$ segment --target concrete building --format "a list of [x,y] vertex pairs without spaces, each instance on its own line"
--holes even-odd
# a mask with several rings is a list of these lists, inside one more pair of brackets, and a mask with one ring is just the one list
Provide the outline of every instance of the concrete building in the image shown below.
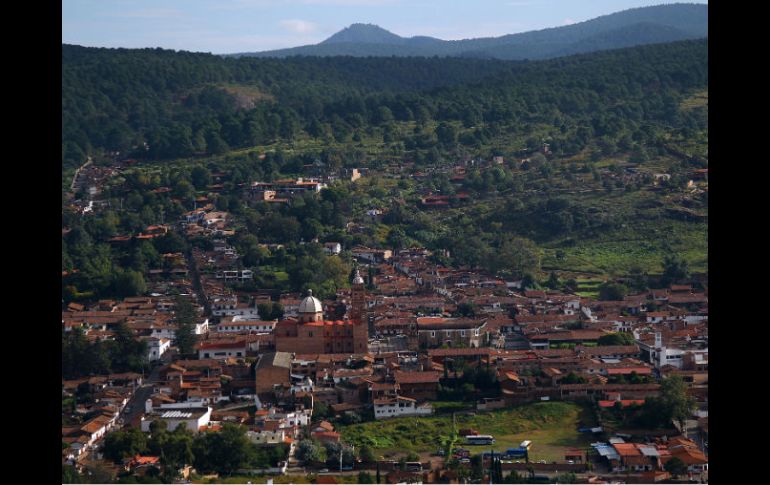
[[179,426],[184,426],[193,433],[197,433],[203,427],[209,426],[212,408],[208,407],[189,407],[182,409],[158,409],[142,417],[141,424],[141,430],[144,432],[149,432],[151,423],[156,420],[161,420],[166,422],[168,431],[173,431]]
[[384,419],[393,417],[414,416],[428,416],[433,413],[433,409],[429,402],[418,405],[415,399],[401,396],[393,398],[375,399],[374,403],[375,419]]

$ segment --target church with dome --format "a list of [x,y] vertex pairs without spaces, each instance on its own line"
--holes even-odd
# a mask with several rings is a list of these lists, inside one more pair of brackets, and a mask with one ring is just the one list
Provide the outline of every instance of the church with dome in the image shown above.
[[312,290],[309,290],[307,295],[299,305],[297,318],[291,318],[278,322],[274,329],[275,346],[277,351],[304,354],[315,354],[366,353],[368,340],[368,325],[365,318],[366,312],[366,295],[363,279],[357,271],[351,287],[351,308],[345,320],[325,320],[321,301],[312,295]]

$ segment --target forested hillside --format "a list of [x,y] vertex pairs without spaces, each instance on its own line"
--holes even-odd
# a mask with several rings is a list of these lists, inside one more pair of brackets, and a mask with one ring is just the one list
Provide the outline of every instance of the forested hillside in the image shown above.
[[[642,145],[654,144],[658,133],[667,127],[692,130],[706,125],[703,110],[677,111],[678,103],[692,91],[707,88],[707,40],[695,40],[625,49],[536,62],[509,62],[466,59],[360,58],[225,59],[211,55],[153,49],[104,49],[63,46],[62,70],[63,168],[79,165],[87,156],[114,150],[137,158],[160,159],[223,153],[230,149],[304,138],[332,139],[344,143],[378,135],[388,142],[401,142],[409,159],[435,148],[441,153],[459,144],[479,147],[502,132],[511,137],[530,137],[536,124],[552,125],[553,148],[564,155],[578,152],[593,138],[612,144],[628,136]],[[247,108],[239,102],[238,89],[259,93]],[[418,121],[424,130],[403,130],[399,123]],[[459,139],[453,121],[472,131]]]
[[[545,279],[550,271],[574,278],[636,275],[661,272],[664,260],[685,261],[693,271],[707,272],[708,181],[689,186],[691,176],[708,165],[708,48],[705,39],[654,45],[533,62],[490,61],[467,59],[349,58],[227,59],[209,55],[159,50],[112,50],[64,46],[63,83],[63,170],[82,164],[87,152],[101,167],[131,156],[140,162],[106,183],[100,196],[109,207],[85,218],[63,203],[62,271],[73,272],[66,283],[70,296],[125,294],[141,272],[160,263],[158,255],[181,251],[185,241],[172,235],[125,250],[111,249],[108,240],[117,235],[138,234],[148,226],[176,221],[202,197],[237,217],[239,230],[232,240],[248,267],[257,269],[254,287],[298,292],[308,283],[320,294],[332,294],[350,272],[345,266],[316,267],[323,246],[297,243],[301,240],[393,248],[423,246],[435,252],[435,259],[449,265],[484,268],[494,273]],[[367,175],[357,182],[337,181],[328,189],[278,205],[245,201],[241,187],[251,182],[318,174],[341,174],[341,168],[369,168]],[[424,198],[431,194],[452,197],[463,193],[465,203],[439,209],[424,205]],[[286,245],[286,252],[266,253],[259,243]],[[374,208],[382,212],[381,221],[366,215]],[[212,193],[213,174],[217,174],[217,193]]]

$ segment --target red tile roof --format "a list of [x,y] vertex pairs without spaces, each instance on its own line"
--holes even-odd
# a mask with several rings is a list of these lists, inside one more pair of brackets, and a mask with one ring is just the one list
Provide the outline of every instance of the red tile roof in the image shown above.
[[625,407],[636,404],[637,405],[643,405],[645,401],[643,400],[599,400],[599,406],[603,408],[609,408],[614,406],[616,402],[620,402],[622,407]]
[[439,372],[432,371],[416,372],[409,372],[395,371],[395,379],[398,384],[429,384],[438,383],[441,376]]

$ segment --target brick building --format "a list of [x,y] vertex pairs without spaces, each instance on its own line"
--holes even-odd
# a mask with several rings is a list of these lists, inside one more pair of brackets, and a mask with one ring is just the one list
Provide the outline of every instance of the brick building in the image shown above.
[[290,352],[304,354],[355,353],[367,353],[368,333],[368,325],[359,318],[365,314],[365,309],[361,307],[365,302],[363,280],[359,277],[354,281],[353,290],[353,307],[351,314],[352,319],[346,320],[324,321],[322,303],[309,292],[307,297],[299,304],[297,319],[289,319],[278,322],[275,327],[274,334],[276,350],[280,352]]
[[291,380],[290,374],[292,357],[290,353],[283,352],[264,353],[260,358],[256,366],[255,372],[256,382],[256,392],[261,393],[272,392],[275,385],[290,384]]
[[418,317],[417,324],[418,341],[421,348],[433,348],[445,345],[455,347],[459,345],[471,348],[478,348],[481,344],[486,342],[486,336],[484,331],[487,321],[436,317]]
[[395,371],[395,382],[399,387],[401,395],[419,400],[437,400],[439,382],[441,375],[439,372],[429,371],[409,372]]

